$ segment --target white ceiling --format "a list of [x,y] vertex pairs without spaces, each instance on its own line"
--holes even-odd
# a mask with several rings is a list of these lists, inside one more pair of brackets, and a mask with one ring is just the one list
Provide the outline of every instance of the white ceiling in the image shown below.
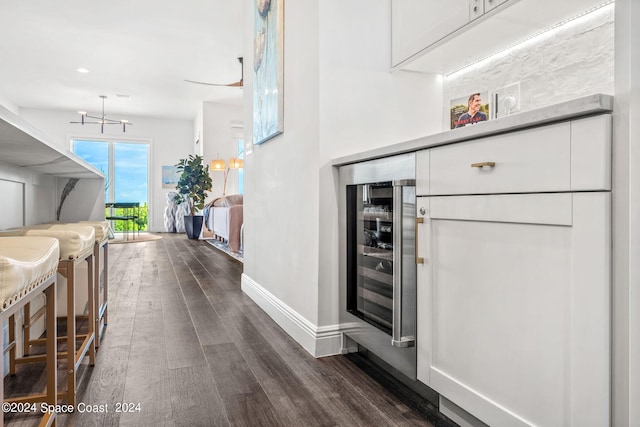
[[[72,0],[3,0],[0,4],[0,96],[20,108],[76,111],[80,110],[99,115],[102,111],[100,95],[106,95],[105,110],[107,117],[117,119],[138,116],[185,119],[194,119],[203,101],[241,105],[242,89],[230,87],[216,87],[186,83],[184,79],[228,84],[238,81],[241,76],[241,68],[237,58],[242,55],[242,0],[112,0],[104,2]],[[76,70],[82,66],[90,73],[82,74]],[[129,95],[128,100],[115,95]]]

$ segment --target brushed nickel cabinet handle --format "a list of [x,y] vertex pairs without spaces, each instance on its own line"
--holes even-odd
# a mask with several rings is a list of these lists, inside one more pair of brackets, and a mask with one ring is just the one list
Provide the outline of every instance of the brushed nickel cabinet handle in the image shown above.
[[481,162],[479,163],[475,163],[471,164],[471,167],[475,167],[480,168],[487,166],[488,167],[495,167],[496,163],[494,162]]
[[418,236],[418,229],[417,225],[420,224],[424,223],[424,218],[420,217],[417,217],[416,220],[415,234],[416,258],[416,264],[424,264],[424,258],[418,256],[418,241],[419,243]]
[[[414,334],[413,329],[407,327],[408,322],[402,320],[405,313],[408,315],[407,309],[413,301],[403,303],[403,285],[405,285],[405,276],[408,285],[411,277],[409,270],[407,276],[404,275],[404,270],[403,265],[405,245],[403,244],[404,238],[402,231],[403,225],[405,219],[409,220],[415,213],[415,179],[393,180],[393,284],[392,293],[393,297],[392,326],[392,334],[391,346],[400,348],[415,347],[415,335],[403,335],[407,328]],[[408,197],[405,204],[405,197]],[[404,209],[406,204],[407,210]],[[409,251],[406,255],[410,255]],[[412,205],[410,200],[413,200]],[[408,250],[409,246],[405,247]]]

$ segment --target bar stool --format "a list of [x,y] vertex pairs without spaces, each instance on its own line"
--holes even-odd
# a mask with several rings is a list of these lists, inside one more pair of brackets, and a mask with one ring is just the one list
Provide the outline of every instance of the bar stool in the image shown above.
[[[0,236],[44,236],[56,238],[59,242],[60,252],[60,258],[58,262],[58,273],[67,279],[67,292],[66,335],[58,337],[67,341],[67,351],[59,355],[66,356],[67,366],[67,392],[58,393],[58,398],[65,398],[68,404],[75,405],[77,388],[76,379],[77,370],[87,355],[91,366],[95,364],[95,321],[87,321],[87,327],[88,331],[86,335],[78,335],[76,331],[76,315],[75,311],[76,271],[81,263],[87,262],[87,271],[88,319],[95,319],[94,311],[95,301],[93,254],[95,235],[94,228],[90,226],[59,224],[43,224],[39,225],[8,230],[0,232]],[[43,344],[42,340],[30,338],[31,317],[25,314],[30,313],[30,308],[25,304],[24,335],[24,357],[15,360],[18,364],[40,362],[44,360],[44,355],[29,355],[31,346],[35,344]],[[76,350],[76,338],[83,340],[81,344]]]
[[[106,329],[108,321],[108,253],[109,223],[106,221],[79,221],[78,225],[89,225],[93,227],[95,232],[94,258],[95,262],[95,267],[94,282],[96,290],[94,312],[95,316],[96,348],[98,348],[103,335]],[[102,260],[99,254],[102,248]],[[100,280],[101,274],[102,270],[102,281]]]
[[[5,399],[4,392],[4,363],[0,363],[0,393],[4,402],[17,403],[45,402],[50,406],[57,405],[57,346],[55,289],[59,256],[59,241],[49,237],[0,237],[0,322],[9,321],[9,342],[2,353],[10,353],[10,368],[15,375],[16,346],[15,337],[15,314],[22,308],[44,292],[46,300],[46,352],[45,358],[47,377],[45,393]],[[55,423],[56,411],[44,411],[40,425],[51,425]],[[0,416],[0,425],[4,425],[4,411]]]

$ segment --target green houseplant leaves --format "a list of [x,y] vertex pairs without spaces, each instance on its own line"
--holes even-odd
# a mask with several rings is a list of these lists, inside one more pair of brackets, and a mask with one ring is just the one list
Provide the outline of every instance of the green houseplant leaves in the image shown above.
[[212,190],[212,180],[209,174],[209,166],[203,164],[203,158],[199,155],[189,155],[186,159],[182,159],[175,165],[180,173],[180,177],[176,187],[178,193],[174,200],[176,204],[181,204],[187,199],[191,199],[190,210],[190,215],[194,215],[195,211],[203,210],[208,191]]

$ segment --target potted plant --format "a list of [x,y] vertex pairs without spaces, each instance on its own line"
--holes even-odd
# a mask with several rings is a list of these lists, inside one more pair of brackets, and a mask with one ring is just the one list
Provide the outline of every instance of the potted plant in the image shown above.
[[199,238],[200,233],[203,221],[203,215],[196,216],[195,212],[203,210],[208,191],[212,189],[212,180],[209,174],[209,169],[208,165],[204,165],[202,156],[198,155],[190,155],[185,159],[181,159],[176,166],[180,177],[176,186],[177,194],[174,200],[176,204],[189,203],[189,215],[184,215],[186,233],[189,239],[195,239]]

